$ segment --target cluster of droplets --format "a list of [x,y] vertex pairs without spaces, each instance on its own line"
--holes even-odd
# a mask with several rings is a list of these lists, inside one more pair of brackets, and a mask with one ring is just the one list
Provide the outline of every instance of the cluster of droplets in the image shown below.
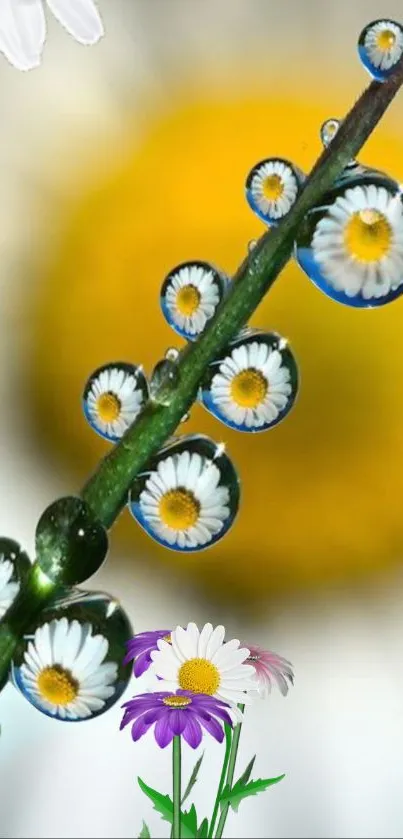
[[[403,292],[403,193],[398,182],[385,173],[351,160],[318,205],[309,211],[299,228],[295,244],[295,255],[299,265],[319,289],[338,302],[354,307],[371,308],[383,305],[399,297]],[[304,176],[291,162],[278,158],[271,158],[262,161],[253,167],[246,180],[246,196],[251,209],[270,227],[277,225],[292,208],[304,183]],[[403,29],[400,24],[387,20],[378,20],[366,25],[359,38],[358,48],[361,59],[366,68],[376,80],[383,82],[392,74],[403,55]],[[335,139],[342,121],[332,118],[324,122],[319,132],[325,148]]]
[[[15,650],[7,676],[22,695],[38,710],[55,719],[74,722],[92,718],[105,712],[120,698],[130,678],[130,670],[122,661],[122,651],[134,631],[121,605],[106,593],[81,590],[75,587],[99,569],[106,556],[109,541],[105,530],[82,499],[70,497],[57,500],[42,515],[36,529],[37,582],[44,589],[56,579],[63,585],[58,596],[43,609],[39,616],[28,624]],[[32,578],[32,566],[30,560],[17,543],[9,539],[0,538],[0,619],[11,619],[14,604]]]
[[[135,479],[128,496],[128,508],[135,519],[151,537],[165,547],[178,551],[193,552],[207,548],[222,538],[233,523],[239,507],[239,480],[235,469],[223,446],[201,434],[171,437]],[[258,432],[270,429],[282,420],[291,409],[298,391],[298,374],[295,360],[286,340],[275,333],[245,327],[207,368],[200,384],[198,398],[203,406],[229,428],[245,432]],[[84,413],[92,428],[110,442],[116,442],[132,424],[149,401],[169,405],[179,377],[178,350],[170,348],[155,368],[148,383],[141,367],[115,361],[98,369],[88,378],[83,395]],[[192,261],[176,266],[164,280],[161,290],[161,309],[168,323],[182,338],[192,342],[202,334],[230,287],[230,279],[208,262]]]

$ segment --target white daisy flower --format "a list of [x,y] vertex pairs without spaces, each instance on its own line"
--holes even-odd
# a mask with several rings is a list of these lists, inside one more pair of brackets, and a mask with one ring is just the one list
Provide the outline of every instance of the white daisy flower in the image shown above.
[[359,48],[362,59],[365,65],[372,75],[378,78],[383,78],[388,75],[400,59],[403,54],[403,28],[398,24],[389,20],[378,20],[368,25],[361,34],[359,41]]
[[138,415],[146,400],[148,393],[147,383],[141,368],[129,364],[118,363],[106,365],[96,370],[89,379],[84,390],[83,405],[85,415],[92,428],[108,440],[114,441],[119,440]]
[[393,195],[383,186],[370,185],[350,187],[337,198],[317,224],[312,239],[312,253],[324,278],[336,292],[342,292],[348,299],[361,295],[364,300],[388,298],[403,284],[403,220],[402,203],[398,194]]
[[252,209],[265,221],[272,224],[281,220],[289,211],[295,202],[300,188],[301,176],[292,164],[285,160],[275,158],[262,161],[255,166],[249,174],[246,183],[246,191],[247,199]]
[[213,316],[222,296],[224,288],[224,283],[223,279],[216,270],[206,263],[198,262],[189,262],[179,266],[168,276],[163,285],[161,293],[161,306],[168,323],[182,336],[191,340],[196,338],[203,330],[208,320]]
[[[29,70],[39,65],[46,36],[46,24],[43,0],[1,0],[0,7],[0,50],[17,69],[24,70]],[[57,19],[78,42],[87,45],[96,43],[103,34],[103,27],[101,19],[93,0],[46,0],[48,7]]]
[[131,510],[150,535],[167,546],[177,550],[191,551],[201,549],[218,540],[228,529],[236,513],[236,503],[231,495],[230,486],[225,483],[223,471],[230,466],[232,479],[234,471],[231,463],[220,447],[217,451],[215,460],[197,451],[185,450],[168,454],[161,459],[154,470],[149,473],[137,502],[131,501]]
[[14,570],[14,566],[12,562],[5,558],[4,554],[0,554],[0,621],[14,600],[19,590],[20,586],[19,582],[12,579]]
[[109,646],[108,640],[102,634],[93,634],[93,628],[90,623],[81,624],[76,620],[69,621],[64,617],[44,624],[37,628],[32,641],[29,641],[23,662],[19,668],[14,668],[13,675],[17,685],[28,699],[40,710],[52,716],[62,720],[76,721],[88,718],[102,711],[106,703],[114,694],[118,671],[118,665],[114,662],[104,662]]
[[266,341],[255,340],[238,345],[221,361],[218,372],[213,376],[207,396],[206,406],[221,419],[239,430],[250,431],[265,430],[278,420],[280,414],[292,404],[291,398],[293,391],[290,372],[283,360],[282,351],[269,346]]
[[171,643],[161,639],[158,643],[158,650],[150,653],[152,661],[152,671],[160,678],[164,680],[164,689],[173,691],[179,689],[210,695],[220,700],[233,704],[249,704],[254,700],[247,692],[256,689],[254,667],[245,663],[249,655],[249,649],[241,648],[239,640],[232,640],[224,643],[225,629],[222,625],[215,628],[208,622],[200,632],[195,623],[189,623],[186,629],[179,625],[171,634]]

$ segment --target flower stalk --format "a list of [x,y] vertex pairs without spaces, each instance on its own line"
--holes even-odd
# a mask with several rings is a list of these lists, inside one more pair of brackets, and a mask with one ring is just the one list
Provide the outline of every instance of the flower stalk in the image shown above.
[[220,800],[225,784],[231,751],[233,731],[230,726],[226,725],[225,730],[226,743],[223,764],[215,802],[208,835],[209,839],[214,836],[214,831],[219,810]]
[[[239,745],[242,727],[242,723],[240,721],[234,729],[228,764],[228,773],[226,777],[226,784],[230,789],[233,783],[235,768]],[[221,839],[224,830],[230,804],[226,803],[223,807],[218,824],[217,831],[215,835],[216,839]],[[244,711],[244,705],[241,704],[238,706],[242,714]]]
[[176,735],[173,739],[172,761],[173,769],[173,828],[172,833],[173,839],[181,839],[181,739],[180,735]]

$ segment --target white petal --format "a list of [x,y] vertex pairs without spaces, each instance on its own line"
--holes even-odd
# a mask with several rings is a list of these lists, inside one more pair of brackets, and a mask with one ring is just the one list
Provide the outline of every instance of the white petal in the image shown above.
[[200,634],[198,645],[198,650],[197,654],[199,658],[207,658],[206,652],[207,652],[208,645],[213,634],[213,627],[211,623],[206,623],[203,628]]
[[209,660],[213,660],[216,653],[222,647],[225,635],[225,627],[219,624],[214,630],[211,636],[207,645],[206,652],[206,656]]
[[19,2],[15,0],[1,0],[0,23],[0,50],[17,69],[24,70],[32,69],[40,64],[41,56],[46,34],[46,27],[44,13],[41,0],[34,0],[30,2]]
[[90,45],[95,43],[101,38],[104,33],[102,21],[93,0],[47,0],[49,7],[55,16],[60,22],[76,40],[85,45]]

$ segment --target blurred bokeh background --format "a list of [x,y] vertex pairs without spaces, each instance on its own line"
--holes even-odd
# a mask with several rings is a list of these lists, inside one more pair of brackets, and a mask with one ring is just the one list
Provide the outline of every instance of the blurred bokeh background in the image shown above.
[[[308,172],[320,151],[319,126],[328,116],[342,117],[368,80],[355,52],[358,33],[370,19],[402,16],[401,2],[285,0],[98,0],[107,35],[96,48],[82,49],[51,18],[42,68],[21,74],[0,57],[0,396],[0,532],[19,540],[32,555],[35,524],[44,507],[59,495],[76,491],[108,448],[86,425],[80,411],[81,388],[91,370],[108,360],[142,362],[148,371],[169,345],[180,346],[159,313],[158,295],[163,276],[177,263],[191,258],[208,259],[231,273],[244,257],[248,242],[264,231],[243,200],[244,175],[263,156],[284,155]],[[120,597],[138,631],[197,620],[225,623],[230,635],[268,646],[294,662],[297,685],[286,700],[276,694],[252,710],[245,726],[244,761],[258,750],[258,773],[287,774],[286,780],[263,798],[244,803],[237,818],[228,819],[228,837],[402,837],[403,739],[403,563],[403,387],[402,300],[376,311],[352,311],[325,298],[293,264],[289,264],[252,322],[277,330],[289,338],[300,364],[302,387],[297,406],[282,425],[251,440],[222,427],[196,406],[185,431],[202,431],[227,444],[243,481],[243,504],[237,524],[221,544],[202,554],[185,558],[156,547],[125,513],[114,530],[109,561],[91,585]],[[145,816],[154,837],[164,833],[136,785],[137,775],[167,792],[168,754],[157,764],[151,739],[132,745],[128,732],[118,734],[119,707],[89,723],[71,726],[45,719],[8,686],[0,700],[0,835],[6,837],[133,837]],[[397,99],[360,157],[403,181],[403,98]],[[205,808],[214,782],[206,767],[197,797]]]

